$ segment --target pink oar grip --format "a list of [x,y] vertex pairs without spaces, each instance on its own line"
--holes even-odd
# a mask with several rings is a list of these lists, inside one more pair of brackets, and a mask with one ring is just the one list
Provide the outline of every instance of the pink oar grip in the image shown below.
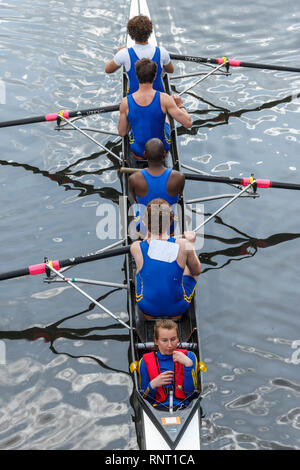
[[241,61],[232,59],[229,59],[229,60],[225,58],[217,58],[216,60],[217,64],[221,65],[221,64],[225,62],[225,60],[228,60],[229,65],[231,66],[235,66],[237,67],[241,65]]
[[[45,263],[41,263],[41,264],[32,265],[28,267],[30,276],[31,275],[36,275],[45,273],[46,268],[46,264]],[[57,260],[51,262],[53,267],[57,270],[61,269],[60,268],[59,261]]]
[[233,59],[229,60],[229,64],[232,66],[236,66],[236,67],[240,66],[242,62],[238,60],[231,60]]
[[[264,188],[270,188],[272,185],[272,181],[265,179],[259,179],[255,180],[257,187]],[[253,180],[249,178],[242,178],[242,182],[243,186],[246,186],[250,184]]]
[[[59,113],[50,113],[45,116],[45,120],[48,121],[55,121],[59,115]],[[68,119],[69,117],[69,111],[64,111],[62,114],[62,116]]]
[[263,188],[268,188],[272,187],[272,181],[265,179],[258,179],[257,181],[256,179],[258,187]]

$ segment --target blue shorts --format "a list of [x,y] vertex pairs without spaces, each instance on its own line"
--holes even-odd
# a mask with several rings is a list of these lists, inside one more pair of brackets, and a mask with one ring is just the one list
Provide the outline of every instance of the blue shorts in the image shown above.
[[180,316],[186,312],[189,308],[193,298],[197,282],[191,275],[183,275],[181,286],[182,290],[182,296],[180,300],[173,304],[170,298],[166,299],[167,296],[162,295],[158,298],[150,299],[143,297],[143,286],[138,275],[136,277],[136,296],[137,304],[144,314],[153,317],[163,318]]

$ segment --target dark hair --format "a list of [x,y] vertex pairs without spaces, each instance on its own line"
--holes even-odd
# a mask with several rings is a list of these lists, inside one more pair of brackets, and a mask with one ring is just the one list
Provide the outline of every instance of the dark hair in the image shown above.
[[128,21],[127,28],[128,33],[132,39],[138,42],[147,42],[152,32],[153,28],[152,22],[147,16],[141,15],[139,15],[132,18]]
[[163,143],[160,139],[156,138],[151,138],[153,139],[148,140],[145,145],[145,157],[148,161],[153,162],[162,162],[165,156],[165,151]]
[[143,84],[146,83],[153,83],[156,74],[157,68],[157,67],[156,63],[149,59],[145,58],[139,60],[135,63],[135,67],[136,73],[139,83]]

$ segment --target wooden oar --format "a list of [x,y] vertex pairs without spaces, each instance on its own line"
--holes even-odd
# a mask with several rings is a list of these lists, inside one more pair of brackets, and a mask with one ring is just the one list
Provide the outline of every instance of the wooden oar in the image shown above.
[[[204,175],[197,174],[183,173],[183,174],[187,180],[202,181],[215,182],[220,183],[233,184],[245,186],[252,182],[253,178],[252,177],[244,178],[222,177],[218,176]],[[255,179],[255,183],[257,187],[262,188],[275,188],[296,190],[300,190],[300,184],[294,183],[289,183],[272,181],[268,179]],[[121,167],[119,171],[126,173],[133,173],[141,170],[134,168]]]
[[208,58],[193,56],[174,54],[170,54],[170,58],[174,60],[178,60],[189,61],[199,63],[217,64],[218,65],[222,64],[227,61],[230,66],[237,67],[246,67],[251,68],[266,69],[278,71],[296,72],[298,73],[300,72],[300,68],[298,68],[273,64],[269,64],[251,63],[238,60],[229,59],[225,57],[219,58]]
[[65,110],[58,112],[40,116],[26,118],[15,120],[0,122],[0,128],[21,125],[43,122],[55,121],[61,116],[62,116],[68,119],[75,117],[82,117],[89,116],[94,114],[98,114],[116,111],[120,110],[119,109],[119,104],[114,105],[106,106],[82,110],[73,111],[69,111]]
[[0,274],[0,281],[23,276],[30,275],[36,275],[46,273],[47,263],[51,263],[55,270],[59,270],[64,267],[68,266],[72,266],[84,263],[102,259],[121,255],[129,253],[130,249],[130,246],[126,246],[124,247],[118,248],[105,251],[101,253],[95,254],[90,254],[85,256],[73,257],[64,260],[46,261],[44,263],[33,265],[27,267],[4,273]]

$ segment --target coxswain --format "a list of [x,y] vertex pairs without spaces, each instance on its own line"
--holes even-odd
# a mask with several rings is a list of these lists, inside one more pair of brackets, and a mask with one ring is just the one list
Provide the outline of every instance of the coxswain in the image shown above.
[[154,337],[155,351],[144,354],[139,364],[140,384],[140,391],[143,397],[155,406],[169,405],[169,391],[173,389],[174,393],[173,402],[175,406],[187,405],[194,396],[195,390],[197,390],[197,359],[193,352],[178,348],[179,338],[178,324],[169,319],[155,321],[154,330]]
[[132,40],[136,42],[132,48],[121,47],[112,60],[108,62],[105,68],[105,72],[109,74],[114,72],[124,65],[128,78],[128,88],[127,93],[131,94],[137,90],[139,86],[135,70],[135,65],[136,61],[142,58],[148,58],[154,61],[157,65],[157,74],[153,86],[155,90],[164,91],[162,76],[162,72],[173,73],[174,69],[173,63],[171,62],[169,54],[165,48],[151,45],[148,41],[152,33],[153,29],[152,21],[146,15],[139,15],[130,19],[127,25],[127,31]]
[[178,122],[187,128],[192,127],[192,120],[190,116],[183,105],[181,97],[177,95],[171,96],[165,93],[157,91],[153,89],[153,82],[156,75],[157,64],[149,59],[141,59],[135,63],[137,77],[139,82],[139,87],[137,91],[123,99],[120,105],[120,113],[118,125],[119,136],[123,137],[129,134],[129,143],[132,151],[135,157],[140,160],[144,159],[145,143],[152,138],[158,138],[163,142],[165,151],[168,151],[170,147],[170,127],[166,118],[168,113]]
[[145,240],[133,242],[130,250],[136,264],[136,302],[146,319],[165,318],[179,319],[189,309],[195,290],[198,277],[201,272],[201,264],[195,250],[194,244],[196,236],[195,232],[184,232],[184,237],[173,238],[169,236],[168,231],[173,218],[173,211],[169,204],[162,199],[154,199],[148,205],[144,216],[148,231]]

